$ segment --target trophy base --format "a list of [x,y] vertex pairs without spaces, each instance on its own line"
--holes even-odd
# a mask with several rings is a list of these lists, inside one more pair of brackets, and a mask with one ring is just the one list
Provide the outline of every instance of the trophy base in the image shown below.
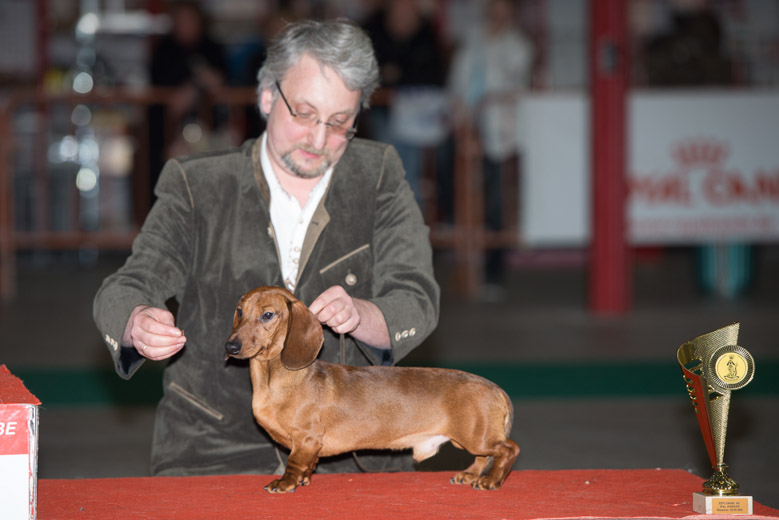
[[693,510],[698,513],[703,514],[753,515],[753,500],[752,496],[745,496],[735,495],[727,496],[707,495],[701,492],[693,492]]

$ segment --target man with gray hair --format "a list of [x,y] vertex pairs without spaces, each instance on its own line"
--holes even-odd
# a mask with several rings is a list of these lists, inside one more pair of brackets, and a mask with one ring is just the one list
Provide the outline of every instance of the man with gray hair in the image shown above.
[[[267,122],[266,132],[236,149],[173,159],[165,165],[155,190],[158,198],[148,216],[124,266],[104,281],[94,300],[94,317],[121,377],[129,379],[146,360],[168,360],[163,379],[164,395],[158,406],[153,437],[151,471],[157,476],[238,473],[274,473],[283,469],[284,455],[252,418],[248,365],[224,360],[223,345],[230,332],[235,305],[243,293],[260,285],[284,285],[306,304],[324,326],[325,341],[319,358],[354,365],[395,363],[426,339],[438,323],[439,289],[434,277],[428,231],[404,176],[403,167],[393,147],[355,137],[357,117],[378,85],[378,69],[369,37],[353,23],[341,20],[326,22],[306,21],[291,24],[271,45],[259,75],[259,107]],[[359,457],[370,470],[411,469],[409,456],[380,454]],[[320,470],[345,472],[358,470],[351,456],[321,461]]]

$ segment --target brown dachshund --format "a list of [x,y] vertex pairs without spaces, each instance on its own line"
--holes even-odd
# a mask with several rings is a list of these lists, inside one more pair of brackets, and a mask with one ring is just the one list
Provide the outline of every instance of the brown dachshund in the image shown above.
[[234,315],[233,330],[225,345],[226,356],[250,360],[254,417],[275,441],[291,450],[286,469],[282,477],[271,482],[265,489],[272,493],[293,492],[297,486],[308,484],[319,458],[362,449],[413,449],[413,458],[418,462],[435,455],[446,441],[477,456],[474,463],[451,479],[454,484],[469,484],[478,489],[498,489],[506,479],[519,452],[519,446],[508,438],[513,423],[513,406],[506,393],[496,385],[478,376],[449,369],[398,367],[352,367],[315,360],[324,341],[321,325],[305,305],[285,289],[278,287],[259,287],[241,297]]

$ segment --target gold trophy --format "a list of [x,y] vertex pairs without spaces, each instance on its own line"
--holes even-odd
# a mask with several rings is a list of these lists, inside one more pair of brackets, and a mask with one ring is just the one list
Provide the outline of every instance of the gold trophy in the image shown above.
[[693,493],[693,510],[703,514],[752,514],[752,496],[739,496],[739,486],[728,474],[728,467],[724,462],[724,452],[731,392],[745,387],[754,377],[755,364],[751,354],[737,343],[739,328],[739,322],[692,339],[679,347],[677,355],[714,472],[711,478],[703,483],[703,492]]

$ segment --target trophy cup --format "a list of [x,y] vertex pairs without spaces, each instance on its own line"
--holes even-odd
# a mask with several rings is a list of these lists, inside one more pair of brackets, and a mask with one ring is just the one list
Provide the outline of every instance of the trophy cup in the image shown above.
[[677,356],[714,472],[711,478],[703,483],[703,492],[693,493],[693,510],[703,514],[752,514],[752,496],[739,496],[739,486],[728,474],[728,467],[723,460],[731,392],[745,387],[754,377],[755,364],[751,354],[737,343],[739,323],[735,323],[691,340],[678,347]]

